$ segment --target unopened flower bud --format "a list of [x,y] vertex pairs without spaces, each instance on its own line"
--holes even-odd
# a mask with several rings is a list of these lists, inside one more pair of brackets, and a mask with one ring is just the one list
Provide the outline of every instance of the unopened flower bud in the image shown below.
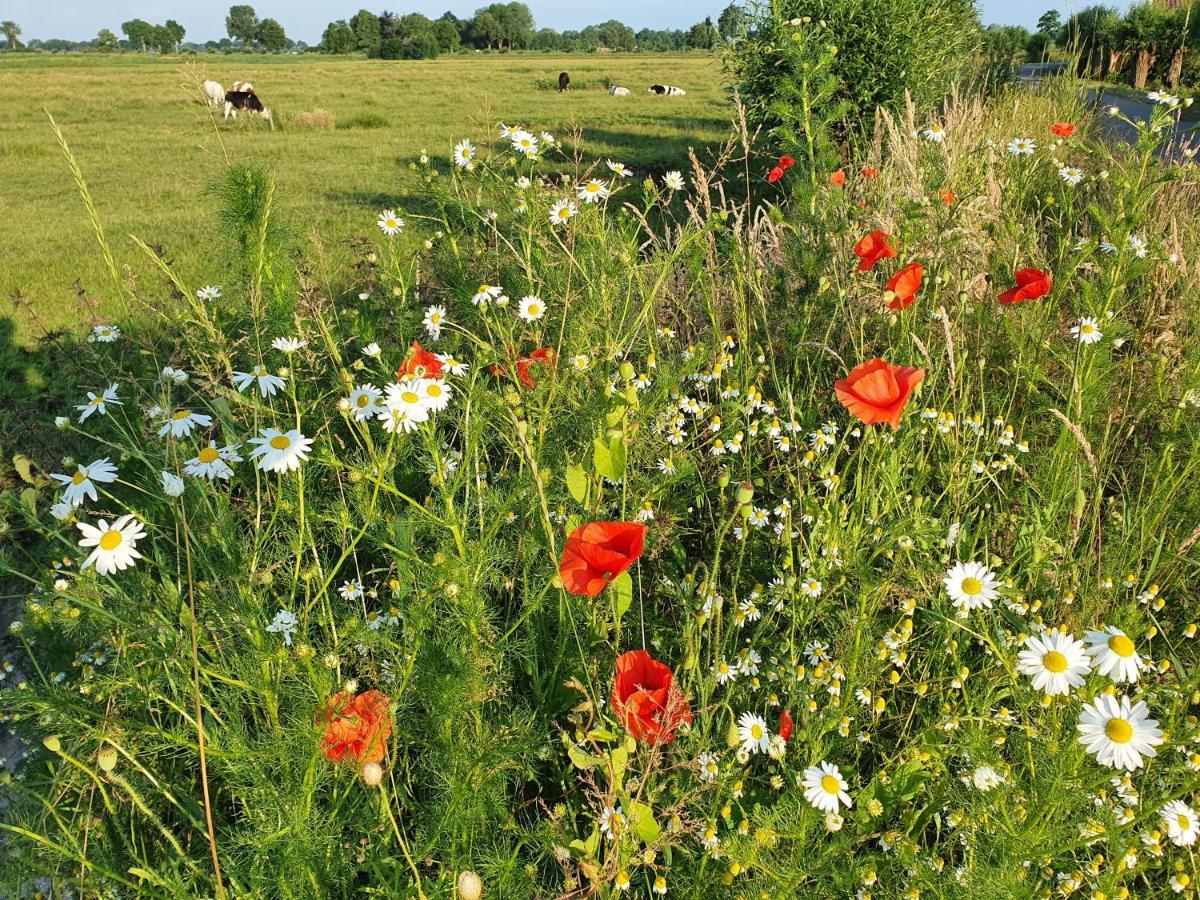
[[383,769],[378,763],[373,762],[365,764],[360,772],[360,776],[364,784],[369,787],[377,787],[381,784],[383,776]]
[[483,891],[482,881],[478,875],[472,871],[467,870],[460,873],[457,880],[457,885],[458,895],[461,900],[478,900],[482,897]]

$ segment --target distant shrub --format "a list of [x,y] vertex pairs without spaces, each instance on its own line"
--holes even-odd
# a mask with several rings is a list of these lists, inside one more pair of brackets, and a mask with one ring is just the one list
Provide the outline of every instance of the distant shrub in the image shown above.
[[900,108],[908,91],[920,108],[941,100],[979,42],[978,16],[972,0],[946,0],[935,5],[921,0],[779,0],[759,7],[744,39],[729,51],[726,62],[733,82],[755,123],[774,124],[780,119],[771,106],[781,86],[788,78],[798,78],[804,73],[791,68],[797,57],[788,53],[788,44],[827,23],[828,42],[837,47],[831,73],[838,83],[834,100],[848,102],[841,129],[844,135],[865,133],[878,107],[894,111]]
[[385,127],[390,124],[389,120],[383,115],[375,113],[360,113],[345,120],[337,124],[336,128],[347,129],[357,128],[360,129],[372,129]]
[[335,117],[330,111],[318,108],[310,111],[299,112],[289,116],[285,121],[286,127],[303,130],[331,130],[335,128]]

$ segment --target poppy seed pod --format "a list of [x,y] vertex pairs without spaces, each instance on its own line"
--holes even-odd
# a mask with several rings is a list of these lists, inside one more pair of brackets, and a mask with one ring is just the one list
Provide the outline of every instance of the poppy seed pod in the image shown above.
[[463,900],[479,900],[482,896],[483,892],[483,888],[481,880],[477,874],[472,871],[462,871],[458,877],[457,882],[457,888],[459,897]]
[[107,745],[98,752],[97,758],[97,762],[101,770],[107,773],[113,771],[117,762],[117,749],[111,745]]
[[750,503],[754,495],[754,484],[745,481],[738,484],[736,495],[736,500],[739,505],[745,505]]

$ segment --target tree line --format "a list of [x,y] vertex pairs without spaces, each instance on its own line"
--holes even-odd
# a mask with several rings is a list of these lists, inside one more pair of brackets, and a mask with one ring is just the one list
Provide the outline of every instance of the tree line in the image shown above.
[[1125,81],[1140,91],[1152,82],[1175,88],[1182,83],[1195,85],[1200,79],[1200,58],[1190,50],[1200,41],[1200,2],[1187,2],[1173,6],[1153,0],[1132,5],[1124,15],[1116,8],[1098,4],[1079,10],[1064,21],[1057,10],[1050,10],[1041,16],[1035,32],[1016,26],[989,26],[984,32],[984,46],[994,65],[1002,66],[1021,55],[1029,62],[1044,62],[1056,56],[1075,59],[1079,77],[1110,81]]
[[9,51],[26,48],[53,51],[87,50],[153,52],[258,50],[263,51],[314,50],[334,54],[362,53],[375,59],[426,58],[468,50],[527,50],[568,52],[708,50],[742,34],[749,15],[743,7],[731,2],[715,22],[708,17],[686,29],[635,29],[615,19],[576,30],[538,29],[528,5],[519,2],[493,3],[477,10],[471,18],[461,18],[448,11],[435,20],[419,13],[399,14],[385,10],[376,14],[363,9],[349,19],[338,20],[328,24],[316,48],[289,39],[282,24],[272,18],[260,19],[251,4],[231,5],[225,20],[227,38],[202,44],[184,43],[185,29],[173,19],[157,25],[137,18],[121,24],[123,39],[106,27],[92,41],[42,40],[20,43],[21,27],[11,20],[0,23]]

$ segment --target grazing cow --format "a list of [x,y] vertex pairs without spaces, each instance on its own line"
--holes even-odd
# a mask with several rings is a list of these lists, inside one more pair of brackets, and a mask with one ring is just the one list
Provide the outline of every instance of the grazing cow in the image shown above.
[[232,83],[231,90],[235,92],[243,92],[251,94],[255,93],[252,83],[241,81],[235,81]]
[[270,109],[264,107],[259,98],[254,93],[243,91],[230,91],[225,94],[224,103],[224,116],[227,120],[231,115],[236,119],[238,110],[243,110],[248,112],[257,113],[270,122],[272,118]]
[[682,96],[686,95],[686,91],[678,87],[667,85],[656,84],[649,87],[649,92],[657,95],[676,96]]
[[570,83],[570,79],[568,73],[564,71],[559,74],[558,81],[558,90],[560,93],[566,91]]
[[610,96],[627,96],[631,93],[628,88],[612,85],[609,90]]
[[210,80],[204,80],[202,87],[207,99],[208,105],[215,108],[221,106],[226,92],[220,83]]

